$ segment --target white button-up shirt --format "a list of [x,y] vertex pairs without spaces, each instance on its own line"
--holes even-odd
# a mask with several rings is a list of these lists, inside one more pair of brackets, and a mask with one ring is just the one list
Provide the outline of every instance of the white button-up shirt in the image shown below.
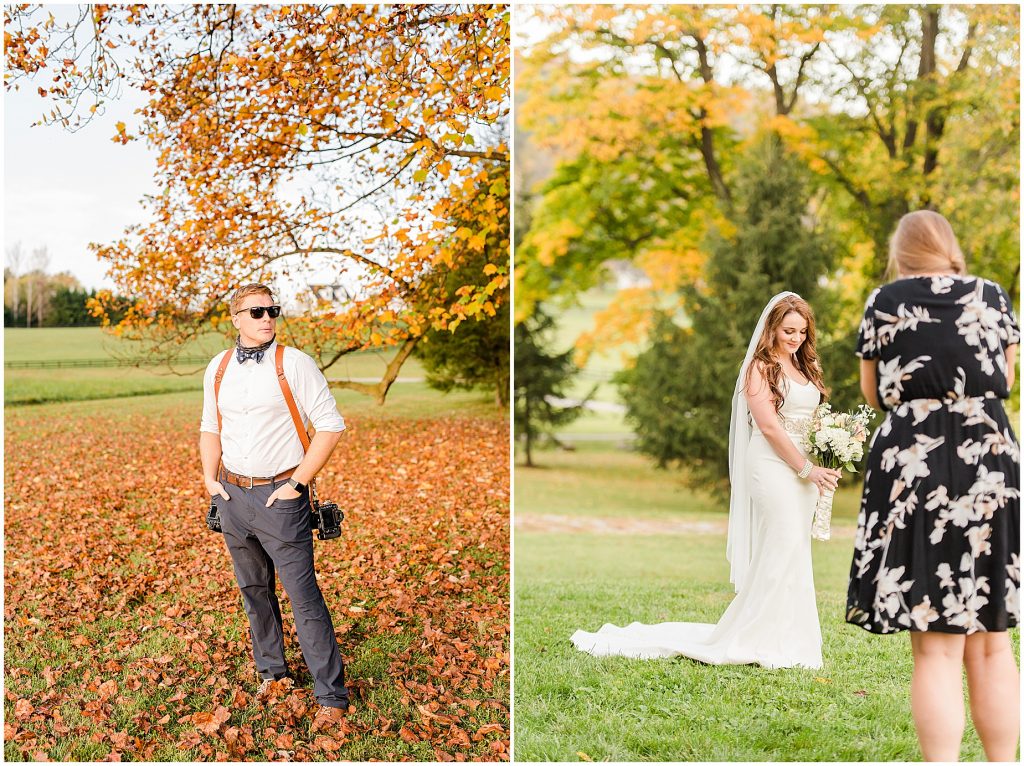
[[[276,375],[275,356],[277,345],[276,341],[265,352],[261,363],[249,358],[244,364],[239,364],[233,348],[219,354],[208,365],[204,379],[204,403],[200,428],[202,432],[219,433],[213,380],[224,353],[232,354],[220,385],[219,404],[222,420],[221,444],[223,465],[231,472],[252,477],[271,477],[295,467],[303,460],[304,450]],[[307,425],[311,423],[316,431],[341,432],[346,427],[326,379],[310,356],[293,347],[285,347],[283,362],[285,375],[301,417]]]

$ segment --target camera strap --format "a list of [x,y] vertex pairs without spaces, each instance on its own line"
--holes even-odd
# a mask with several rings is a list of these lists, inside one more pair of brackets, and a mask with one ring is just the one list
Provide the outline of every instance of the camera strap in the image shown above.
[[[299,412],[284,372],[283,360],[285,347],[279,343],[276,348],[275,359],[276,373],[280,387],[302,445],[304,453],[308,451],[310,444],[310,437]],[[232,355],[230,348],[224,355],[217,369],[214,380],[215,408],[217,412],[218,432],[222,429],[222,419],[219,407],[219,393],[221,384]],[[315,477],[310,480],[311,497],[316,498]]]

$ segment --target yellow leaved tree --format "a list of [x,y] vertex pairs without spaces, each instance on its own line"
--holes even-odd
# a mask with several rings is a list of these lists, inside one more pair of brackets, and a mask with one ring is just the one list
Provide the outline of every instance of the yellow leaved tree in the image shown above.
[[[430,274],[480,254],[502,224],[495,206],[507,206],[508,183],[495,183],[495,173],[508,177],[509,10],[501,5],[203,5],[171,5],[87,6],[59,21],[42,6],[5,6],[6,88],[54,76],[39,92],[52,108],[41,120],[72,129],[98,116],[126,83],[148,96],[133,125],[117,122],[115,141],[144,140],[156,152],[159,194],[145,199],[150,219],[132,226],[118,242],[93,246],[119,291],[136,299],[133,308],[112,328],[118,335],[146,340],[154,357],[172,360],[189,339],[225,322],[226,298],[239,283],[278,278],[326,282],[337,288],[330,294],[311,291],[309,311],[286,322],[285,335],[314,354],[324,369],[351,352],[370,348],[395,350],[384,376],[375,385],[345,380],[334,384],[366,392],[382,403],[404,360],[428,328],[448,329],[490,314],[508,281],[508,251],[457,296],[430,289]],[[112,295],[101,295],[94,309],[109,316]],[[466,200],[484,201],[467,211]]]

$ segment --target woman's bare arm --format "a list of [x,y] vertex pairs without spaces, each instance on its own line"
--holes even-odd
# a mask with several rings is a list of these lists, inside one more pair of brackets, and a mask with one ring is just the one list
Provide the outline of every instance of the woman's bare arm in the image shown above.
[[877,411],[882,409],[878,399],[877,388],[877,359],[862,359],[860,365],[860,388],[866,402]]
[[798,472],[804,467],[806,458],[792,441],[780,423],[771,396],[771,391],[758,366],[754,363],[745,393],[749,409],[759,429],[780,458]]
[[[807,459],[791,439],[780,422],[772,400],[770,389],[756,364],[752,370],[745,393],[749,409],[759,429],[779,457],[798,473],[803,469]],[[841,471],[814,465],[807,479],[822,491],[826,489],[835,489],[841,476]]]

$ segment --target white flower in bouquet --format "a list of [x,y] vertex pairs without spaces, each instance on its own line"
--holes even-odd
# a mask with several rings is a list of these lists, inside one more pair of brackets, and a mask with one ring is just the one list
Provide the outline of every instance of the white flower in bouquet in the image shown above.
[[822,465],[833,468],[842,468],[849,471],[855,471],[854,463],[863,457],[864,446],[868,433],[867,425],[873,412],[865,404],[852,413],[833,413],[830,404],[824,403],[817,408],[807,432],[805,446],[811,454],[819,459]]

